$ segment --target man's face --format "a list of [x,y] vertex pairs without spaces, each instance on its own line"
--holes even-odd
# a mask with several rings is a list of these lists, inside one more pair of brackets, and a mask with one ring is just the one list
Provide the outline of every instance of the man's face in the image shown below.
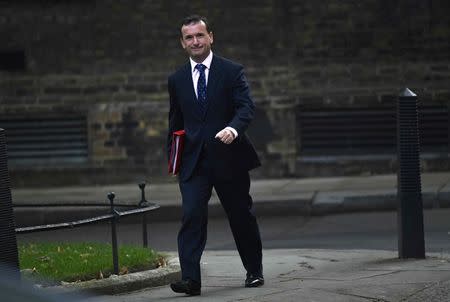
[[195,23],[190,23],[192,24],[182,26],[181,31],[182,37],[180,38],[181,44],[191,58],[195,61],[199,63],[201,62],[209,55],[213,41],[213,35],[211,31],[208,34],[205,23],[202,21]]

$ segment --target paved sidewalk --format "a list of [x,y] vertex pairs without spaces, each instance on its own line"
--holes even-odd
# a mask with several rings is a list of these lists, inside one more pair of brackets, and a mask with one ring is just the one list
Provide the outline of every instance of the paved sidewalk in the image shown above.
[[[236,251],[207,251],[202,259],[203,279],[203,293],[201,297],[189,298],[189,301],[325,301],[343,302],[362,301],[450,301],[450,254],[428,254],[426,260],[399,260],[396,251],[283,249],[279,250],[264,250],[265,287],[255,289],[247,289],[243,287],[244,272]],[[396,174],[375,176],[263,180],[253,180],[252,188],[257,216],[292,215],[318,215],[341,212],[396,209]],[[83,217],[91,217],[109,209],[98,205],[109,205],[105,195],[110,191],[116,192],[118,205],[136,204],[140,199],[140,191],[136,184],[127,185],[93,186],[40,189],[25,189],[13,190],[13,199],[17,223],[27,225],[67,221]],[[151,185],[146,191],[148,200],[159,204],[161,208],[153,212],[150,219],[165,220],[179,219],[181,214],[179,190],[176,183]],[[450,207],[450,173],[426,173],[422,175],[422,188],[424,204],[427,208]],[[180,296],[171,292],[168,286],[164,286],[121,295],[93,297],[87,301],[180,301]],[[217,198],[213,196],[210,205],[210,216],[223,215]]]
[[[400,261],[396,252],[391,251],[285,249],[281,250],[264,250],[264,264],[266,284],[262,288],[248,289],[243,287],[244,272],[238,255],[233,251],[206,251],[202,260],[203,287],[201,296],[189,298],[185,301],[313,301],[328,302],[399,301],[411,302],[428,301],[438,302],[450,301],[450,254],[429,254],[427,259],[421,260],[412,259]],[[115,296],[103,296],[88,298],[88,302],[107,301],[181,301],[183,295],[173,293],[168,286],[164,286]]]
[[[251,190],[255,205],[257,216],[292,215],[320,215],[343,212],[396,209],[396,193],[397,175],[385,175],[348,177],[271,179],[253,180]],[[109,210],[97,205],[109,205],[106,194],[113,190],[116,194],[115,203],[125,205],[136,205],[141,198],[141,194],[137,184],[123,184],[119,185],[51,188],[12,189],[13,202],[15,209],[17,225],[33,225],[51,223],[95,216]],[[156,203],[162,207],[155,211],[150,219],[161,221],[178,220],[181,214],[181,198],[177,184],[173,182],[168,184],[149,184],[146,189],[146,196],[149,201]],[[439,208],[450,207],[450,172],[426,173],[421,175],[424,207],[429,208]],[[210,217],[223,215],[218,199],[213,191],[209,212]]]

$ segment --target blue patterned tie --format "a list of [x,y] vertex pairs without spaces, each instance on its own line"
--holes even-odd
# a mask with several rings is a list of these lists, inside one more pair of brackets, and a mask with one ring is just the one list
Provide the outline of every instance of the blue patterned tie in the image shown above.
[[204,111],[206,104],[206,83],[205,72],[206,66],[202,64],[198,64],[194,67],[199,71],[199,78],[197,84],[197,98]]

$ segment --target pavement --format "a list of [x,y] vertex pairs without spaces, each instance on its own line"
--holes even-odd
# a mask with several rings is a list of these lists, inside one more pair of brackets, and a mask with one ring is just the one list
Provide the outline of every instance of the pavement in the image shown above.
[[[267,249],[264,253],[265,286],[257,289],[247,289],[243,287],[244,272],[236,251],[206,251],[202,260],[203,280],[203,293],[201,297],[189,298],[189,301],[278,301],[382,301],[450,301],[450,254],[427,254],[427,259],[399,259],[397,251],[346,250]],[[253,180],[251,191],[257,216],[294,215],[323,215],[342,212],[391,210],[396,209],[397,177],[393,175],[293,179]],[[141,198],[141,193],[136,183],[122,185],[27,189],[13,189],[12,193],[17,225],[35,225],[66,221],[93,216],[97,213],[109,212],[106,193],[115,191],[117,205],[123,207],[137,204]],[[115,296],[93,296],[87,301],[179,301],[179,295],[172,293],[167,285],[151,288],[139,277],[113,277],[109,282],[117,282],[117,278],[134,278],[133,282],[112,286],[106,280],[104,287],[123,289],[118,291],[106,292]],[[148,216],[154,221],[166,221],[181,218],[181,197],[176,183],[150,184],[146,189],[147,200],[157,204],[161,207]],[[421,174],[424,208],[450,208],[450,172]],[[223,215],[218,199],[214,193],[209,208],[210,216]],[[179,268],[176,264],[170,268],[170,278],[156,274],[165,284],[179,277]],[[106,293],[100,289],[96,293]],[[135,287],[136,282],[143,285]]]
[[[397,176],[394,174],[384,175],[341,177],[313,178],[258,179],[252,181],[251,190],[257,216],[301,215],[306,216],[358,211],[369,211],[392,210],[397,208]],[[115,202],[116,206],[135,206],[141,199],[141,192],[137,184],[120,184],[104,186],[80,186],[48,188],[12,189],[12,194],[16,225],[21,226],[40,225],[91,217],[109,212],[109,202],[106,196],[112,190],[116,195]],[[177,182],[167,183],[150,184],[145,187],[146,200],[157,204],[161,207],[149,216],[152,221],[164,221],[179,220],[181,216],[181,198]],[[421,174],[423,203],[425,208],[443,208],[450,207],[450,172]],[[214,191],[209,206],[209,217],[223,216],[223,211]]]
[[173,293],[167,285],[113,296],[97,296],[83,300],[90,302],[106,301],[110,302],[123,301],[248,301],[292,301],[349,302],[388,301],[419,302],[429,301],[438,302],[450,301],[450,254],[431,254],[425,259],[398,259],[397,253],[393,251],[352,250],[279,249],[264,251],[265,286],[253,289],[243,287],[244,272],[238,254],[234,251],[206,251],[202,259],[202,296],[182,298],[186,295]]

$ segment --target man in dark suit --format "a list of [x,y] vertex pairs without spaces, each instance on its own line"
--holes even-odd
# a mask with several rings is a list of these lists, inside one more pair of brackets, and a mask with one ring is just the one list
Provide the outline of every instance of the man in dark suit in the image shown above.
[[244,75],[242,66],[212,53],[213,33],[209,30],[207,20],[203,17],[195,15],[184,19],[181,26],[181,44],[190,57],[189,61],[168,78],[168,87],[170,99],[168,146],[169,154],[173,131],[185,129],[185,143],[179,175],[179,184],[182,197],[183,220],[178,236],[178,248],[183,280],[170,284],[173,291],[190,295],[199,295],[201,291],[200,260],[206,243],[207,229],[208,201],[214,188],[227,215],[240,257],[247,272],[245,287],[257,287],[264,284],[262,265],[262,248],[258,225],[252,210],[252,199],[249,193],[250,184],[249,171],[261,165],[254,149],[245,132],[253,118],[254,104],[250,96],[249,87]]

